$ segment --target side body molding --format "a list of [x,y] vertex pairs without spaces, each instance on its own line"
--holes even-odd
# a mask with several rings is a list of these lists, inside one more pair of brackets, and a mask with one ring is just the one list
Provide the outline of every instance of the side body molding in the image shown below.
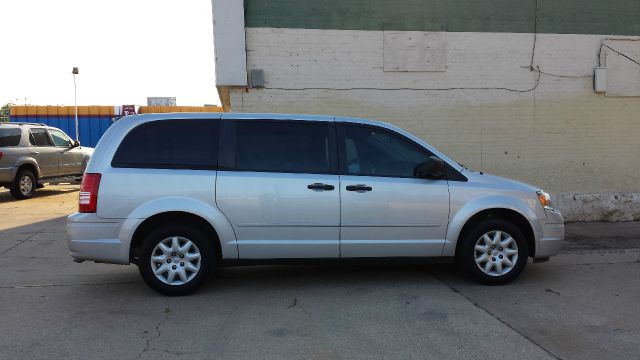
[[[152,216],[168,212],[180,212],[189,213],[200,217],[207,221],[215,230],[219,237],[223,259],[234,259],[238,258],[238,252],[235,234],[231,225],[227,218],[216,208],[204,202],[186,197],[162,197],[145,203],[134,209],[124,222],[120,232],[119,237],[125,244],[130,245],[132,237],[139,225]],[[123,251],[126,251],[126,257],[128,257],[129,246],[123,246]]]
[[526,201],[512,197],[500,195],[481,196],[469,201],[452,196],[451,201],[449,226],[447,230],[446,241],[443,249],[442,256],[455,256],[455,252],[458,239],[463,228],[467,221],[480,212],[484,210],[493,209],[505,209],[514,211],[525,217],[533,229],[536,245],[542,230],[539,222],[532,220],[537,218],[535,213],[531,206]]

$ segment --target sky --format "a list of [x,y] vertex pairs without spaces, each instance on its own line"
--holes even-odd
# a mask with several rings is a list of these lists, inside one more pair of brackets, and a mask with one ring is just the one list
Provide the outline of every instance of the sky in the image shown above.
[[77,105],[121,105],[128,104],[145,105],[148,96],[168,96],[177,98],[177,105],[190,105],[219,104],[215,83],[211,0],[0,0],[0,31],[2,42],[0,49],[0,104],[74,105],[73,66],[79,67],[77,78]]

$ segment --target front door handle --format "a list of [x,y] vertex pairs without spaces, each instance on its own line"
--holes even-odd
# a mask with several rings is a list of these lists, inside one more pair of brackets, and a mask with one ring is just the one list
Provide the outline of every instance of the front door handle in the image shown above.
[[356,185],[350,185],[346,186],[346,190],[349,191],[360,191],[358,192],[367,191],[372,191],[372,187],[364,184],[358,184]]
[[333,185],[321,183],[315,183],[307,185],[307,188],[313,190],[325,190],[329,191],[334,190],[335,187]]

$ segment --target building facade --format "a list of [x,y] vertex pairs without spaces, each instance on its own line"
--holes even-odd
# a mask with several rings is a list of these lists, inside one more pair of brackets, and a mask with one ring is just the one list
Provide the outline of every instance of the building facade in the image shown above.
[[568,220],[640,220],[640,0],[490,0],[212,0],[213,8],[217,86],[225,111],[247,112],[313,113],[363,117],[389,122],[418,135],[453,158],[471,168],[530,182],[550,192]]

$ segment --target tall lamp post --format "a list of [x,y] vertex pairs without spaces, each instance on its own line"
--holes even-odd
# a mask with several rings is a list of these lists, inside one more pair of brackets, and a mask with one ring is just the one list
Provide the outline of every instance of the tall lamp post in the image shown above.
[[79,141],[79,128],[78,118],[77,97],[76,77],[79,73],[79,68],[77,67],[73,67],[72,71],[74,82],[74,97],[75,117],[75,125],[76,141]]

